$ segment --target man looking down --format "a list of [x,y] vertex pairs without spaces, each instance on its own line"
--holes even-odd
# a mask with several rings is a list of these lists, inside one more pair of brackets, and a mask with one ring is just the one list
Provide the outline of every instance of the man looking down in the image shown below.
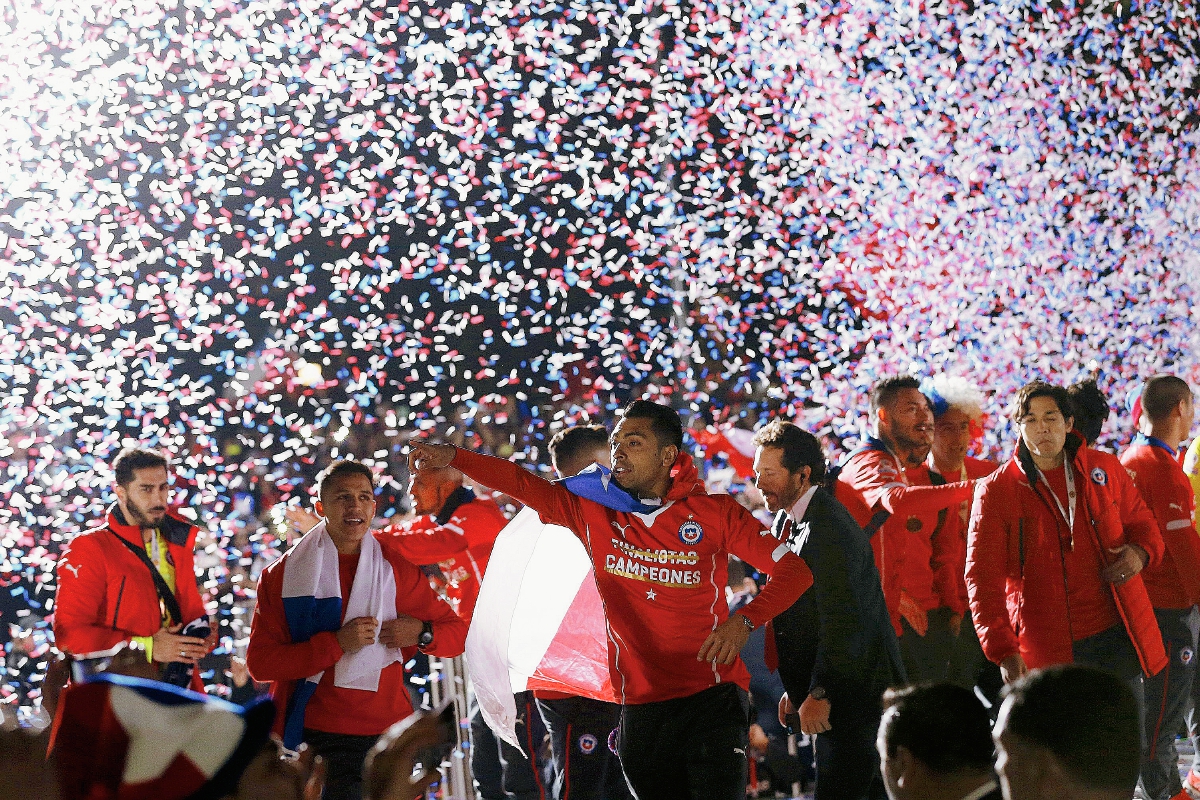
[[[740,800],[745,796],[749,674],[737,656],[752,630],[789,606],[813,583],[805,563],[763,530],[763,525],[729,496],[707,494],[690,457],[683,450],[682,424],[673,409],[646,401],[635,401],[627,407],[611,438],[612,473],[597,467],[561,484],[550,483],[506,461],[445,445],[415,444],[409,456],[413,471],[451,467],[534,508],[545,522],[568,527],[581,539],[591,558],[606,611],[613,685],[623,705],[617,748],[629,785],[642,800],[698,798]],[[730,552],[774,577],[757,598],[731,618],[723,600]]]

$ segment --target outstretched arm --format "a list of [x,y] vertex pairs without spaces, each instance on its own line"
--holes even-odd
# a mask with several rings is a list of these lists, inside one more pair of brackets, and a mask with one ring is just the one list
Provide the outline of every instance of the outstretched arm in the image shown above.
[[580,536],[585,535],[585,525],[581,511],[582,501],[564,487],[546,480],[506,460],[479,454],[450,445],[426,443],[413,444],[409,454],[409,471],[432,470],[452,466],[476,482],[507,495],[536,510],[544,522],[566,527]]

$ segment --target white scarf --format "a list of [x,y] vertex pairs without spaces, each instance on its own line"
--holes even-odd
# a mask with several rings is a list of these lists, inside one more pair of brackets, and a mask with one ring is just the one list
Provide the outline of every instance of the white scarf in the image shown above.
[[[317,599],[341,598],[338,552],[325,527],[327,521],[323,519],[292,548],[284,565],[283,598],[311,597]],[[384,558],[380,544],[371,532],[362,541],[355,576],[348,601],[344,601],[344,621],[361,617],[373,617],[382,623],[396,618],[396,584],[391,564]],[[335,665],[335,686],[377,692],[381,670],[393,662],[404,660],[399,648],[388,648],[376,641],[353,653],[344,654]],[[306,678],[309,682],[320,683],[322,672]]]

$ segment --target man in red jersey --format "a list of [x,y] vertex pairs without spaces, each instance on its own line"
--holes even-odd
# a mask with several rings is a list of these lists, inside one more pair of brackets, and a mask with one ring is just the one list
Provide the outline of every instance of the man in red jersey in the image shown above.
[[[966,543],[971,502],[964,501],[941,512],[943,519],[939,532],[939,562],[936,567],[936,591],[943,608],[949,610],[949,625],[953,636],[946,679],[968,689],[979,685],[997,710],[998,692],[1002,684],[998,669],[984,656],[970,618],[965,580]],[[983,397],[979,389],[961,377],[940,374],[923,385],[923,391],[929,399],[934,416],[933,440],[926,466],[947,481],[975,480],[985,477],[997,468],[994,462],[972,457],[967,454],[972,442],[979,435],[983,412]]]
[[422,572],[398,552],[391,537],[370,533],[375,511],[374,478],[369,468],[357,461],[336,461],[319,477],[317,510],[323,521],[265,571],[260,578],[246,661],[255,679],[268,682],[280,713],[275,726],[292,750],[303,740],[328,763],[325,800],[362,798],[363,760],[382,732],[413,712],[402,664],[416,650],[450,658],[464,651],[467,626],[433,591]]
[[[749,675],[738,656],[751,631],[791,605],[813,582],[805,563],[776,541],[753,516],[728,495],[708,495],[690,457],[683,450],[682,424],[672,408],[637,400],[627,407],[611,438],[612,472],[597,468],[573,479],[575,488],[548,482],[509,462],[444,445],[415,444],[410,455],[414,470],[451,467],[536,509],[544,521],[570,528],[587,547],[605,606],[611,645],[610,664],[614,686],[623,706],[617,748],[629,785],[642,800],[665,800],[697,798],[739,800],[745,797]],[[729,617],[724,597],[730,553],[774,576],[761,593],[738,613]]]
[[215,635],[195,637],[182,634],[183,625],[195,622],[207,627],[207,617],[196,580],[193,555],[198,528],[169,508],[170,480],[167,458],[155,451],[142,448],[124,449],[113,462],[116,500],[101,525],[73,539],[59,560],[54,630],[58,649],[76,656],[109,649],[128,641],[138,642],[153,661],[185,672],[179,682],[202,688],[193,666],[211,650]]
[[[938,512],[970,499],[971,481],[958,481],[935,486],[923,473],[923,464],[932,442],[933,414],[916,378],[905,376],[884,379],[874,386],[870,395],[870,413],[875,432],[865,446],[850,455],[839,470],[836,495],[847,507],[872,540],[886,600],[911,680],[941,680],[944,674],[946,650],[933,639],[924,638],[929,626],[928,612],[940,605],[933,590],[933,531],[937,524]],[[905,470],[909,468],[917,470],[911,477]]]
[[1155,612],[1169,663],[1160,674],[1144,678],[1145,706],[1141,783],[1148,800],[1168,800],[1183,790],[1177,766],[1176,734],[1186,715],[1194,681],[1196,644],[1190,624],[1200,599],[1200,541],[1195,524],[1195,506],[1192,488],[1177,459],[1178,449],[1190,432],[1194,417],[1192,390],[1186,382],[1172,375],[1160,375],[1147,379],[1141,393],[1140,433],[1120,458],[1159,525],[1166,549],[1160,564],[1143,569],[1142,576]]

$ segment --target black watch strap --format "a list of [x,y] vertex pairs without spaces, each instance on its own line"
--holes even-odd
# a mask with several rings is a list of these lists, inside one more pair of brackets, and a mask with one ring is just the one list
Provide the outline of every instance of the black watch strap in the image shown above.
[[429,621],[424,621],[418,639],[418,648],[423,649],[432,644],[434,636],[432,623]]

